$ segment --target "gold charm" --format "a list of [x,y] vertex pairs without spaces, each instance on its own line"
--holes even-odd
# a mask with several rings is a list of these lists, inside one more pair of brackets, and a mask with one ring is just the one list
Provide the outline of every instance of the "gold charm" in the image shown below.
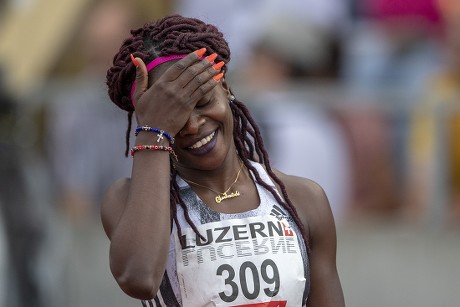
[[210,188],[197,183],[190,180],[184,180],[189,183],[198,186],[205,188],[217,194],[215,198],[215,202],[218,204],[227,199],[236,197],[240,196],[240,192],[238,191],[233,192],[229,194],[228,193],[229,191],[238,180],[243,167],[243,162],[241,161],[240,167],[238,171],[235,179],[233,183],[229,186],[225,192],[220,192],[220,193]]
[[215,202],[219,204],[224,200],[231,198],[237,197],[241,195],[240,194],[239,191],[236,191],[229,194],[226,192],[220,194],[215,197]]

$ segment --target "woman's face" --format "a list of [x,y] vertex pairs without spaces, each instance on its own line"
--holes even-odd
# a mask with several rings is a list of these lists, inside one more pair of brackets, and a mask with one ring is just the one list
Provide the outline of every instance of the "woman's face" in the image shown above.
[[[229,152],[235,149],[233,137],[233,115],[229,103],[229,93],[223,79],[220,83],[198,101],[188,120],[180,131],[175,137],[175,142],[172,146],[178,157],[177,168],[203,170],[212,170],[221,167],[226,159]],[[149,73],[149,80],[152,85],[158,78],[173,62],[160,65]]]

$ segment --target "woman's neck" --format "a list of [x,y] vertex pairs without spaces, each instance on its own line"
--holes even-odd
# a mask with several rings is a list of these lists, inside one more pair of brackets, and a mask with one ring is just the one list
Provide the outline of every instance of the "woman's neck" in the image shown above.
[[185,181],[201,188],[205,187],[208,189],[220,192],[224,191],[238,179],[238,175],[242,172],[241,170],[245,166],[235,151],[234,153],[227,156],[221,166],[211,170],[196,169],[184,167],[177,165],[176,169],[180,177],[184,179]]

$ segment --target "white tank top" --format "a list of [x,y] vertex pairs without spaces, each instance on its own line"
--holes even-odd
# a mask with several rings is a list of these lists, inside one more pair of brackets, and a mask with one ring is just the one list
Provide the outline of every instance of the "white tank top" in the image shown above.
[[[261,204],[255,209],[237,214],[227,214],[214,211],[204,203],[184,180],[178,179],[180,194],[186,205],[191,219],[205,240],[201,240],[186,221],[183,209],[177,205],[177,216],[186,245],[182,248],[179,242],[176,225],[172,228],[166,271],[156,297],[152,300],[142,302],[143,306],[199,307],[206,306],[244,306],[249,307],[306,306],[310,285],[309,263],[305,245],[299,230],[289,213],[279,204],[270,192],[256,183]],[[252,162],[263,181],[274,187],[272,182],[262,165]]]

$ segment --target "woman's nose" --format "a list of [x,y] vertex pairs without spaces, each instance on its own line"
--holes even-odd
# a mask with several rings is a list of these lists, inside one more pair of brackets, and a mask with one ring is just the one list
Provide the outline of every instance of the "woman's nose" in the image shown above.
[[200,129],[200,128],[205,122],[205,118],[199,114],[197,112],[193,111],[190,116],[188,120],[184,126],[179,133],[180,136],[193,135],[198,133]]

